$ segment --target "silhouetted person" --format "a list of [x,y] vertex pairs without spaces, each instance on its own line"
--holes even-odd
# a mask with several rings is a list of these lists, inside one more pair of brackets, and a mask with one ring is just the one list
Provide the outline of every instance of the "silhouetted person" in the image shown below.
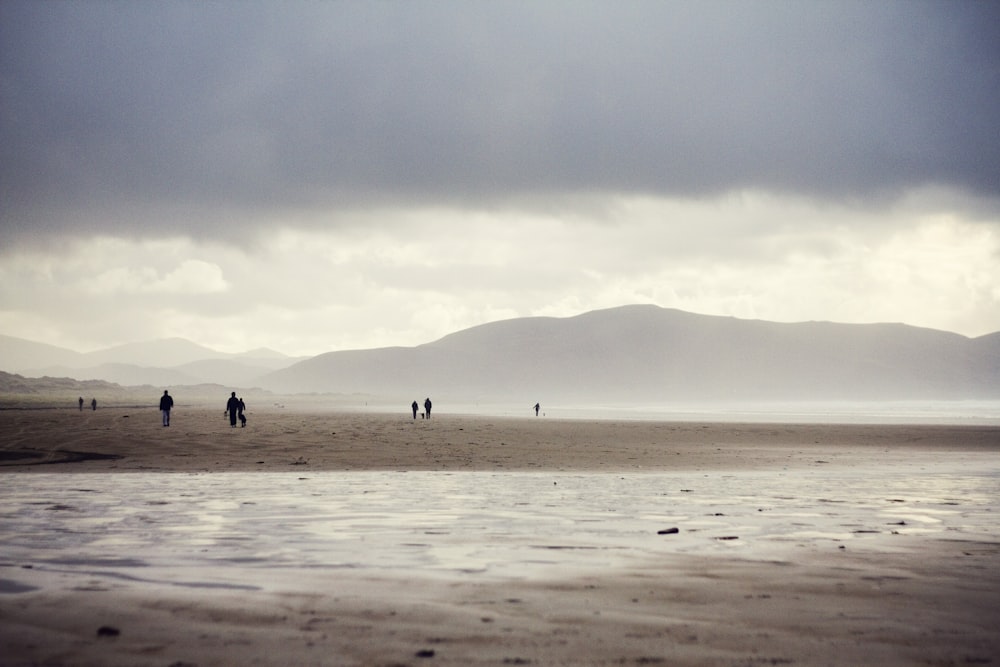
[[78,399],[79,410],[82,411],[84,400],[82,396]]
[[416,419],[417,414],[419,407],[419,406],[416,400],[414,400],[411,406],[413,415],[413,419]]
[[165,428],[169,426],[170,418],[170,414],[173,404],[173,399],[169,395],[167,390],[164,390],[163,395],[160,400],[159,407],[162,414],[162,424]]
[[231,427],[235,429],[239,408],[239,400],[236,396],[235,392],[232,392],[227,404],[224,414],[228,413],[230,421]]
[[432,403],[428,396],[424,402],[425,413],[428,420],[431,416]]
[[93,411],[96,411],[97,403],[96,398],[93,398],[91,402],[91,406]]
[[536,414],[536,418],[538,416],[540,408],[540,404],[536,402],[536,403],[534,406],[534,410]]
[[238,416],[241,423],[241,427],[245,427],[247,419],[244,414],[244,410],[247,408],[242,398],[240,396],[238,407]]

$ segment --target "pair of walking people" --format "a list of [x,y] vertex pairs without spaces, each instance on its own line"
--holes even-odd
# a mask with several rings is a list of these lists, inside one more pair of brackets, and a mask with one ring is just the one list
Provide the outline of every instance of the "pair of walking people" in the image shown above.
[[237,419],[239,419],[242,427],[246,427],[246,417],[244,414],[246,407],[242,398],[238,398],[233,391],[227,403],[225,414],[229,415],[231,427],[235,428]]
[[[422,415],[426,418],[429,419],[431,415],[432,403],[429,397],[424,400],[425,413]],[[413,419],[416,419],[419,406],[416,400],[412,402],[411,407],[413,415]]]

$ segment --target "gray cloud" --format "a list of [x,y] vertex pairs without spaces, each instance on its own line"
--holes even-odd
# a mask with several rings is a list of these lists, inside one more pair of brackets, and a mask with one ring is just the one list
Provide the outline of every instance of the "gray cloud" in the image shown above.
[[2,233],[10,239],[78,231],[225,237],[235,226],[306,211],[409,204],[502,205],[510,199],[607,192],[699,197],[748,188],[834,200],[884,199],[925,184],[957,187],[990,199],[1000,197],[1000,136],[1000,7],[990,2],[799,2],[229,3],[52,3],[0,2],[0,172]]

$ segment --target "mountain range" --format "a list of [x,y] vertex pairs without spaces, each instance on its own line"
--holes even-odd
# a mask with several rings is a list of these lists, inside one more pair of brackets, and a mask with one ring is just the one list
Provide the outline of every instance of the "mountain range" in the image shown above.
[[237,386],[253,386],[257,379],[270,372],[293,364],[305,357],[290,357],[270,349],[262,348],[239,354],[222,353],[181,338],[171,338],[139,343],[131,343],[87,353],[81,353],[51,345],[0,335],[0,370],[32,377],[68,377],[80,380],[98,379],[126,386],[141,385],[172,386],[214,383]]
[[681,401],[794,400],[951,400],[1000,398],[1000,332],[975,338],[902,324],[781,323],[702,315],[648,305],[635,305],[589,312],[569,318],[531,317],[494,322],[466,329],[419,346],[336,351],[298,360],[266,349],[240,355],[225,355],[180,339],[122,346],[84,355],[19,339],[0,337],[0,370],[169,387],[209,382],[240,387],[258,387],[280,394],[313,393],[363,394],[395,401],[433,396],[453,404],[506,401],[608,405]]

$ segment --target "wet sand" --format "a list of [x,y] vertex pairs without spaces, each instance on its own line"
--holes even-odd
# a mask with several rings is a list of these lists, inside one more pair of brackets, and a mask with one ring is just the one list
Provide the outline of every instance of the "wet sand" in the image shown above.
[[4,490],[0,546],[0,665],[914,665],[1000,664],[1000,431],[997,427],[690,423],[494,418],[438,414],[429,422],[404,415],[251,411],[247,428],[230,429],[220,410],[177,409],[167,429],[154,409],[0,411],[0,472]]

